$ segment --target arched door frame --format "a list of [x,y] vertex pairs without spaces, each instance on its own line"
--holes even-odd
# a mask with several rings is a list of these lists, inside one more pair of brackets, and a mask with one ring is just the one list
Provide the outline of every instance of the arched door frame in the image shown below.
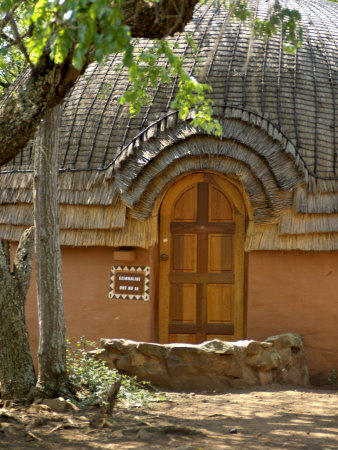
[[[235,331],[233,337],[235,340],[244,338],[245,332],[245,260],[244,249],[245,227],[247,213],[245,205],[245,199],[236,185],[236,181],[227,178],[222,174],[205,171],[200,171],[186,174],[173,181],[164,194],[158,207],[160,220],[159,239],[159,255],[165,255],[170,254],[171,240],[168,217],[169,211],[178,194],[190,185],[203,181],[210,181],[218,186],[227,196],[231,201],[235,210],[236,230],[234,238],[234,269],[235,273],[234,296],[235,300],[234,307],[234,311]],[[158,290],[159,294],[158,317],[159,342],[163,343],[168,342],[169,308],[169,284],[166,286],[163,280],[168,279],[169,269],[170,262],[163,261],[159,258],[159,277]]]

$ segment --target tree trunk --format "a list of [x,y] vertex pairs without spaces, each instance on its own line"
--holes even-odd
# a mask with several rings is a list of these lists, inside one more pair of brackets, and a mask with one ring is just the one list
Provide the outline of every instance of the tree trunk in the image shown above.
[[36,380],[28,339],[28,333],[25,320],[25,313],[24,306],[30,278],[32,265],[33,246],[34,233],[32,227],[23,233],[14,259],[13,272],[10,272],[10,268],[2,242],[0,241],[0,353],[0,385],[2,398],[20,399],[24,398],[35,384]]
[[36,135],[34,147],[34,186],[33,191],[34,205],[36,272],[37,283],[40,337],[39,341],[38,360],[39,364],[38,387],[49,395],[53,396],[67,393],[68,380],[66,368],[65,323],[64,312],[61,267],[61,257],[59,233],[58,188],[58,135],[60,111],[60,106],[47,111]]

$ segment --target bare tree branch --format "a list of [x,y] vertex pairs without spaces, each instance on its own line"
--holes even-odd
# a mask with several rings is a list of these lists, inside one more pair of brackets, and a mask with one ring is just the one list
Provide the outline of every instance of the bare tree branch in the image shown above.
[[16,45],[16,41],[9,36],[5,33],[3,31],[0,33],[0,37],[4,40],[9,43],[10,46]]
[[0,22],[0,31],[2,31],[9,23],[13,18],[15,12],[18,7],[25,2],[22,0],[20,0],[14,4],[11,9],[7,12],[5,16]]
[[32,65],[26,48],[21,37],[17,27],[16,23],[14,19],[11,19],[10,23],[11,27],[16,43],[18,46],[18,47],[22,53],[26,61],[29,65]]

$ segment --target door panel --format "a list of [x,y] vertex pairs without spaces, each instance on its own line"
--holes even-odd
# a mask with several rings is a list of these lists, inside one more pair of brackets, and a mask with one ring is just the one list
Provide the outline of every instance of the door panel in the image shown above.
[[239,339],[243,337],[244,323],[244,235],[245,211],[241,196],[235,186],[221,177],[208,173],[195,173],[180,180],[171,187],[165,196],[161,207],[160,218],[160,255],[159,306],[159,342],[183,342],[198,343],[216,336],[223,339]]
[[196,192],[197,185],[190,187],[183,192],[177,199],[174,206],[172,218],[175,220],[184,222],[185,221],[196,221],[196,214],[197,208],[196,201],[197,199]]
[[211,185],[209,191],[209,222],[220,221],[229,221],[233,220],[233,210],[231,204],[222,191],[215,187],[216,186]]
[[172,270],[175,271],[192,272],[196,272],[197,262],[197,240],[195,235],[191,234],[176,234],[172,236]]
[[233,322],[233,289],[231,285],[215,284],[209,284],[207,287],[207,323]]
[[169,313],[170,315],[170,322],[183,322],[196,323],[196,284],[171,284],[171,301]]
[[233,235],[209,234],[208,237],[208,272],[218,272],[233,271]]

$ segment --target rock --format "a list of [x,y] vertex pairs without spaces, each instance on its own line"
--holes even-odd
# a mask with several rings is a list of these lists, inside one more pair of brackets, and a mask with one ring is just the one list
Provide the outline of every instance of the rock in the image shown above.
[[300,335],[293,333],[286,333],[267,338],[265,342],[270,343],[272,343],[275,349],[279,350],[285,348],[290,348],[294,351],[296,352],[301,349],[303,348],[302,341],[302,339]]
[[152,438],[152,434],[144,429],[141,428],[137,433],[136,438],[142,440],[151,440]]
[[166,353],[167,353],[167,349],[162,345],[154,343],[139,343],[137,346],[137,350],[142,354],[148,356],[165,357]]
[[230,367],[227,373],[227,376],[235,378],[243,378],[243,364],[239,361],[234,360],[230,366]]
[[130,357],[126,355],[121,355],[120,357],[116,358],[115,365],[116,363],[116,367],[119,371],[129,373],[131,370],[132,365]]
[[268,371],[259,371],[258,374],[259,380],[259,384],[263,386],[270,384],[272,384],[274,381],[273,373],[272,372],[267,370]]
[[289,384],[300,386],[309,386],[309,378],[305,352],[302,343],[302,338],[296,334],[289,333],[269,337],[263,342],[248,340],[233,342],[227,342],[215,339],[198,345],[188,344],[168,344],[164,345],[119,339],[107,340],[101,340],[102,350],[94,357],[104,359],[109,367],[150,382],[160,387],[181,391],[225,391],[230,387],[240,388],[257,385],[267,385],[272,383]]
[[247,346],[246,350],[248,355],[255,355],[259,354],[263,351],[261,343],[257,341],[250,341]]
[[234,354],[234,345],[230,342],[215,339],[211,341],[207,341],[199,345],[198,347],[207,352],[216,353],[227,354],[231,355]]
[[50,399],[46,398],[42,400],[42,402],[40,406],[45,405],[49,407],[52,411],[59,413],[64,413],[65,411],[74,410],[74,406],[77,407],[61,397],[58,398],[54,398]]

